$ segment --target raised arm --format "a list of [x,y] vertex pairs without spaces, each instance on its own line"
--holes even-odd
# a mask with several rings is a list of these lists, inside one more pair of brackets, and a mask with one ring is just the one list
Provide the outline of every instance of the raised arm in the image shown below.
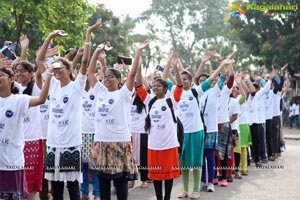
[[70,60],[70,57],[75,53],[76,49],[74,48],[69,48],[66,53],[64,57],[65,58],[69,60]]
[[136,75],[138,68],[139,64],[139,60],[141,55],[142,50],[148,46],[150,41],[149,40],[145,40],[143,44],[136,46],[135,55],[131,70],[129,71],[126,82],[126,85],[129,90],[132,91],[134,84],[135,75]]
[[48,95],[50,83],[52,77],[52,73],[51,72],[47,72],[47,77],[42,88],[40,95],[37,97],[31,97],[29,104],[30,108],[31,107],[37,106],[44,103],[45,102]]
[[90,55],[91,47],[91,33],[101,26],[102,26],[102,18],[98,19],[96,23],[88,28],[86,34],[84,50],[82,60],[80,69],[80,73],[84,75],[86,74],[86,70],[87,68]]
[[227,59],[223,60],[219,66],[209,78],[211,79],[209,80],[214,80],[220,73],[223,69],[225,65],[232,64],[236,61],[230,58],[225,58]]
[[24,36],[21,36],[20,41],[21,39],[20,45],[21,43],[21,51],[20,60],[27,60],[27,52],[29,45],[29,40],[26,35],[22,35]]
[[201,62],[196,72],[195,77],[197,78],[201,76],[199,75],[201,75],[204,68],[205,64],[211,57],[211,56],[210,54],[206,52],[202,58]]
[[93,87],[94,87],[98,80],[97,79],[96,74],[95,76],[96,71],[97,61],[99,55],[102,50],[103,52],[103,48],[101,48],[97,47],[94,52],[90,62],[89,64],[88,73],[88,80],[92,88]]
[[83,54],[84,48],[80,48],[77,52],[73,60],[72,61],[72,67],[73,69],[77,67],[76,66],[78,62],[82,56]]
[[43,73],[46,69],[46,64],[45,62],[47,50],[52,39],[58,36],[63,35],[66,33],[62,30],[57,30],[52,32],[47,36],[47,37],[44,42],[40,49],[39,49],[36,60],[36,63],[40,71],[40,73]]
[[164,80],[168,77],[170,73],[170,69],[173,56],[173,50],[169,50],[171,51],[168,53],[168,59],[166,64],[164,68],[164,70],[162,74],[162,79],[164,79]]
[[179,56],[178,54],[175,54],[174,59],[174,66],[173,64],[175,74],[176,84],[177,86],[181,87],[183,86],[181,77],[180,72],[178,68]]

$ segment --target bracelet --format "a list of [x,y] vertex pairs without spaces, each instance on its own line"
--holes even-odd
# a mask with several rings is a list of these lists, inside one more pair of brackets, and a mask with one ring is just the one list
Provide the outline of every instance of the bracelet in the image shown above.
[[90,46],[92,45],[91,41],[89,42],[85,41],[85,43],[83,44]]

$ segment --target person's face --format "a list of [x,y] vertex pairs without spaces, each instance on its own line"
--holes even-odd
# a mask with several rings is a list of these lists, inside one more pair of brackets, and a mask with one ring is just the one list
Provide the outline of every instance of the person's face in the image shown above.
[[184,90],[185,89],[189,89],[191,85],[191,79],[190,81],[188,75],[184,74],[181,74],[181,76]]
[[109,89],[113,89],[118,88],[118,86],[120,82],[120,78],[117,78],[113,73],[111,70],[106,70],[103,81],[103,84]]
[[66,68],[66,66],[64,66],[64,65],[60,63],[60,65],[63,67],[59,68],[53,68],[53,72],[56,79],[60,81],[63,80],[70,79],[70,76],[71,70]]
[[239,91],[238,87],[234,86],[232,89],[232,97],[235,98],[238,96],[239,92]]
[[199,83],[200,85],[207,79],[206,76],[201,76],[199,79]]
[[24,68],[24,66],[19,64],[18,66],[17,64],[15,71],[15,75],[17,82],[23,85],[23,86],[28,84],[31,80],[33,75],[33,73],[31,73]]
[[152,85],[152,87],[153,91],[156,96],[164,96],[167,91],[167,87],[166,89],[159,81],[154,81]]
[[9,75],[1,71],[0,72],[0,91],[5,90],[3,89],[7,89],[9,88],[10,90],[11,84],[13,80],[12,78],[9,78]]

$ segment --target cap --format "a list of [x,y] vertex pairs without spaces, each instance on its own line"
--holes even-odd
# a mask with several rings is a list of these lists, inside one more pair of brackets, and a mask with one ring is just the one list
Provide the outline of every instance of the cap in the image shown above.
[[61,68],[65,67],[59,62],[56,62],[51,65],[51,67],[54,69]]

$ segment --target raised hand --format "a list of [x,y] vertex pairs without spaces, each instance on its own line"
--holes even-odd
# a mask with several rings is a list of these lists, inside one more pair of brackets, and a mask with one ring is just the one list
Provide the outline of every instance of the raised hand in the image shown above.
[[211,54],[208,52],[206,52],[202,58],[202,61],[200,61],[205,63],[211,58]]
[[96,23],[88,28],[88,31],[91,32],[92,32],[97,29],[101,26],[102,26],[102,18],[101,18],[99,19],[98,19]]
[[25,49],[27,49],[29,45],[29,40],[27,36],[26,35],[22,35],[20,39],[20,43],[22,48]]
[[147,38],[143,43],[138,45],[134,48],[137,48],[135,49],[141,51],[142,50],[148,46],[150,42],[149,38],[148,40]]

